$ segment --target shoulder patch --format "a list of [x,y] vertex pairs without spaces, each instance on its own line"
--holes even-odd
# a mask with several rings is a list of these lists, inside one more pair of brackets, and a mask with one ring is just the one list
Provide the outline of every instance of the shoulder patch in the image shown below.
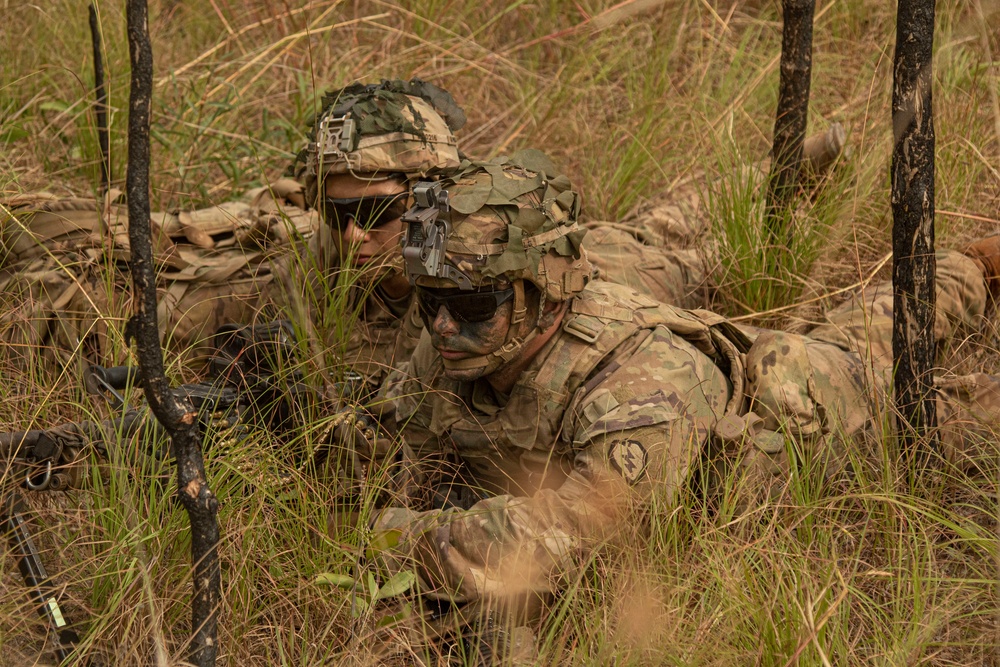
[[642,444],[635,440],[615,440],[610,444],[608,452],[609,460],[613,468],[627,481],[632,485],[644,475],[648,462],[648,454]]

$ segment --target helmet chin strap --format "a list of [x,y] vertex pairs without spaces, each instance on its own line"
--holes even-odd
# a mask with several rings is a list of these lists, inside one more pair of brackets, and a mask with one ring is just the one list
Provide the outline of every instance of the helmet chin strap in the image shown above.
[[[524,281],[519,279],[513,282],[514,295],[511,319],[505,341],[501,347],[486,355],[457,360],[441,359],[446,370],[464,371],[471,370],[481,370],[480,376],[488,376],[512,361],[518,356],[525,345],[541,333],[537,323],[528,334],[520,338],[516,333],[527,314],[525,299]],[[539,291],[539,303],[538,312],[540,317],[545,296],[543,292]]]

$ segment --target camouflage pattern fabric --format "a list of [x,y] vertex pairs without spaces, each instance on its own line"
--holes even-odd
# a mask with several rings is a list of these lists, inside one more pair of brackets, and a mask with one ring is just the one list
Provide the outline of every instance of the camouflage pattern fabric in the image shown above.
[[[889,281],[870,286],[827,314],[826,321],[803,336],[770,331],[758,337],[746,360],[750,409],[763,420],[750,428],[754,448],[749,448],[745,463],[760,484],[770,485],[769,474],[783,478],[788,466],[784,440],[759,435],[781,431],[801,443],[832,447],[835,454],[865,428],[882,421],[892,400],[888,392],[892,363],[892,287]],[[944,375],[936,380],[939,421],[944,454],[958,465],[972,464],[977,454],[976,447],[989,428],[997,425],[1000,409],[997,379],[981,374],[966,376]],[[971,259],[953,250],[937,253],[937,315],[934,332],[939,349],[962,333],[980,329],[988,297],[982,273]]]
[[[867,366],[881,373],[885,381],[892,364],[892,313],[893,299],[891,282],[883,281],[852,295],[848,300],[827,314],[824,323],[807,332],[810,338],[832,344],[860,355]],[[934,333],[935,339],[942,344],[950,340],[960,331],[974,332],[981,327],[987,300],[987,294],[982,272],[970,258],[956,251],[944,250],[936,253],[937,312]]]
[[324,179],[329,174],[389,175],[402,174],[412,181],[439,170],[452,169],[458,166],[460,158],[454,131],[465,125],[465,115],[448,92],[429,83],[414,79],[410,81],[385,80],[377,84],[355,84],[324,94],[323,109],[315,119],[309,141],[289,169],[289,175],[303,184],[306,203],[312,208],[317,202]]
[[[744,482],[765,488],[787,472],[788,440],[815,451],[833,446],[835,454],[872,423],[876,405],[885,400],[884,354],[891,337],[891,296],[884,285],[832,312],[813,338],[766,330],[747,338],[722,318],[703,311],[682,311],[658,304],[628,288],[595,281],[570,302],[571,310],[561,330],[531,362],[508,396],[497,396],[485,380],[462,384],[444,377],[440,358],[424,337],[404,374],[388,390],[404,439],[423,460],[451,457],[462,466],[462,475],[479,490],[472,506],[427,510],[388,508],[376,519],[375,528],[398,545],[386,558],[388,568],[416,567],[425,594],[461,603],[486,598],[498,600],[557,590],[562,576],[596,547],[627,537],[635,516],[659,501],[668,509],[705,450],[721,445],[744,463]],[[938,381],[943,436],[952,461],[973,460],[985,427],[996,426],[1000,417],[1000,378],[976,375]],[[944,342],[961,327],[977,325],[987,301],[981,272],[963,255],[945,252],[939,256],[938,282],[942,316],[936,333]]]
[[591,263],[596,267],[598,279],[628,286],[664,303],[690,309],[707,307],[712,289],[709,277],[712,271],[710,255],[703,246],[689,249],[671,249],[653,246],[642,242],[635,236],[615,225],[592,222],[583,241],[583,246]]
[[726,415],[738,413],[742,400],[743,368],[739,357],[749,342],[712,313],[679,311],[624,287],[595,280],[574,299],[561,330],[516,382],[508,400],[495,394],[485,380],[463,384],[442,376],[442,362],[425,335],[410,361],[407,380],[389,389],[405,441],[427,460],[446,452],[457,456],[482,499],[470,508],[427,511],[385,510],[375,528],[400,532],[402,563],[414,556],[425,594],[461,602],[479,598],[551,591],[580,555],[616,536],[632,512],[648,503],[652,495],[672,500],[701,454],[716,423]]
[[[419,282],[422,276],[441,277],[469,283],[463,289],[503,281],[512,282],[523,280],[534,284],[548,300],[563,301],[580,291],[593,275],[593,268],[580,248],[586,230],[577,224],[581,200],[566,176],[558,173],[548,157],[540,151],[528,148],[512,156],[483,161],[466,161],[438,182],[448,194],[448,208],[440,211],[441,221],[435,220],[435,225],[448,224],[447,242],[441,266],[407,264],[406,269],[411,281]],[[410,240],[409,234],[404,240],[404,247]]]
[[[112,330],[120,332],[131,313],[127,208],[113,191],[103,202],[85,198],[59,199],[45,195],[20,196],[2,203],[0,222],[0,286],[5,300],[0,335],[7,344],[31,357],[39,353],[64,364],[84,357],[108,363],[116,349]],[[152,214],[154,257],[158,265],[158,318],[163,341],[177,351],[205,352],[208,338],[224,322],[252,322],[261,304],[261,291],[272,278],[268,259],[293,243],[308,238],[316,228],[315,216],[293,205],[301,200],[301,188],[290,180],[248,194],[248,201],[232,202],[199,211]]]
[[590,220],[585,225],[589,231],[583,242],[594,265],[598,268],[600,279],[627,285],[643,292],[664,303],[690,309],[705,308],[710,304],[715,287],[712,278],[719,264],[717,246],[712,237],[709,218],[702,199],[703,194],[694,178],[687,178],[649,200],[641,202],[618,222]]
[[[703,201],[703,185],[699,187],[698,180],[705,176],[687,178],[675,184],[656,196],[640,203],[614,225],[635,235],[637,239],[648,245],[675,250],[682,249],[699,249],[711,232],[708,214]],[[612,224],[603,222],[590,222],[587,226],[592,228]],[[759,169],[753,168],[752,173],[759,173]]]

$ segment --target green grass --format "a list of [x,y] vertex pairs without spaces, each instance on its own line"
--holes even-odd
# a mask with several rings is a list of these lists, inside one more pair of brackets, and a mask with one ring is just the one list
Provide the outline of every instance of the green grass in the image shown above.
[[[617,219],[644,199],[656,198],[685,175],[697,174],[720,247],[718,308],[771,325],[794,324],[786,307],[858,281],[888,252],[891,64],[895,2],[850,0],[817,7],[810,132],[840,121],[848,129],[851,154],[819,195],[794,216],[792,249],[767,247],[758,178],[746,167],[768,156],[777,91],[780,4],[665,0],[633,15],[612,0],[538,3],[415,2],[159,2],[150,8],[155,62],[152,192],[157,210],[211,205],[278,177],[299,148],[323,90],[359,80],[419,76],[450,89],[470,117],[459,137],[467,154],[483,157],[538,146],[551,154],[581,190],[590,219]],[[735,473],[656,504],[623,545],[608,545],[569,577],[537,631],[544,664],[620,665],[993,664],[998,637],[995,439],[978,476],[947,469],[924,488],[910,489],[893,440],[879,429],[850,455],[852,474],[824,475],[823,459],[800,463],[780,493],[748,503]],[[376,654],[391,645],[398,664],[437,664],[439,649],[380,620],[401,610],[398,601],[359,604],[358,594],[314,581],[323,572],[365,581],[374,568],[363,553],[370,537],[361,526],[327,536],[327,517],[343,481],[328,468],[298,467],[290,455],[315,449],[330,421],[314,414],[291,442],[281,444],[258,432],[229,449],[207,451],[209,479],[221,502],[223,599],[220,634],[222,663],[256,665],[377,664]],[[115,664],[181,664],[188,634],[190,581],[188,521],[175,500],[172,467],[143,455],[146,445],[124,440],[105,464],[88,467],[85,487],[67,494],[32,494],[39,547],[65,594],[67,614],[81,623],[85,652]],[[94,193],[98,171],[85,7],[67,0],[0,5],[0,36],[11,46],[0,60],[0,190],[5,195],[44,188],[59,195]],[[997,135],[996,70],[984,54],[982,25],[971,2],[939,2],[935,65],[935,108],[939,244],[954,245],[996,229],[1000,140]],[[5,430],[49,426],[70,419],[107,417],[107,409],[83,394],[76,371],[0,350],[0,422]],[[43,647],[40,625],[8,555],[0,579],[0,664],[33,664]],[[123,185],[129,72],[122,6],[99,2],[109,80],[113,176]],[[317,282],[304,299],[320,339],[345,340],[346,285]],[[337,346],[302,350],[303,375],[315,384],[337,379]],[[182,355],[168,356],[169,373],[178,381],[192,378]],[[128,359],[123,339],[113,336],[109,362]],[[996,55],[999,16],[987,17],[987,38]],[[362,515],[370,515],[379,488],[363,488]],[[997,371],[991,342],[977,356]],[[120,305],[109,277],[102,295]],[[316,264],[300,250],[298,272]],[[797,317],[817,314],[811,305],[790,311]],[[121,304],[110,321],[123,321],[128,309]]]

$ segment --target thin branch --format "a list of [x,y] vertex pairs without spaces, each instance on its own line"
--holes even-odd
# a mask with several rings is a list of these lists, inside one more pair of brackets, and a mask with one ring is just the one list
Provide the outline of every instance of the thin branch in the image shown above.
[[936,304],[934,237],[934,161],[935,139],[932,108],[932,54],[935,6],[933,0],[901,0],[898,4],[892,102],[892,120],[894,139],[891,170],[891,199],[893,218],[893,255],[894,315],[893,338],[895,397],[898,417],[897,424],[905,451],[913,455],[924,438],[933,447],[936,412],[931,371],[936,354],[934,331]]
[[815,0],[783,0],[783,19],[779,93],[773,141],[773,159],[769,176],[765,224],[772,244],[791,243],[782,228],[798,182],[807,122],[811,80],[813,20]]
[[130,318],[126,332],[136,343],[136,349],[145,395],[151,411],[171,437],[178,473],[178,495],[189,516],[192,534],[193,580],[191,662],[202,667],[214,666],[217,653],[217,612],[219,608],[221,581],[217,550],[219,538],[217,517],[218,503],[207,483],[201,451],[202,439],[195,410],[189,399],[171,391],[163,366],[163,358],[158,335],[156,292],[150,225],[149,178],[150,151],[149,130],[152,87],[152,51],[148,31],[148,14],[145,0],[128,0],[127,17],[131,70],[129,113],[127,192],[128,201],[131,268],[136,294],[137,312]]
[[107,96],[103,63],[101,36],[96,6],[92,2],[89,6],[89,21],[93,48],[94,86],[96,99],[95,110],[95,120],[98,142],[101,158],[101,167],[99,191],[101,197],[108,191],[111,178],[111,171],[109,141],[109,133],[107,115]]

